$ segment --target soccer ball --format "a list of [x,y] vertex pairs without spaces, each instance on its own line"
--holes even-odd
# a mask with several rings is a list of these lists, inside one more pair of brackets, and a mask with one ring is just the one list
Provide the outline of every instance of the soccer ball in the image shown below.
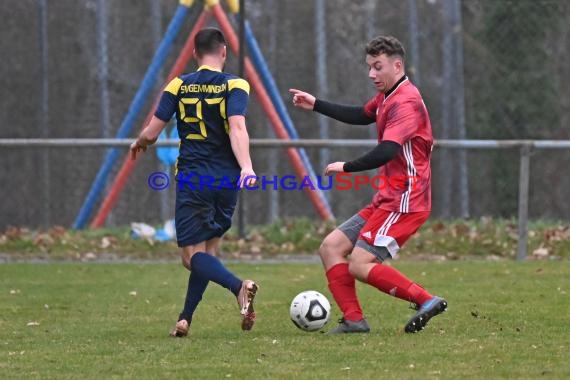
[[324,325],[330,320],[330,311],[331,307],[327,298],[322,294],[316,291],[310,290],[299,293],[293,300],[290,307],[290,317],[294,324],[300,329],[306,331],[316,331],[324,327]]

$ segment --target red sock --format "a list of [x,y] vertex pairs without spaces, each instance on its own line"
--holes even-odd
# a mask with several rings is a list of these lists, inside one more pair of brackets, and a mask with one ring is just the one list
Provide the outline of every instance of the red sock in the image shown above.
[[380,264],[376,264],[370,271],[366,282],[383,292],[404,300],[416,303],[416,304],[420,305],[432,298],[432,295],[429,293],[419,285],[413,282],[393,267]]
[[337,304],[343,313],[343,317],[347,320],[356,321],[363,319],[363,314],[356,293],[356,288],[355,279],[350,274],[348,268],[348,263],[342,263],[334,266],[325,273],[328,280],[328,286]]

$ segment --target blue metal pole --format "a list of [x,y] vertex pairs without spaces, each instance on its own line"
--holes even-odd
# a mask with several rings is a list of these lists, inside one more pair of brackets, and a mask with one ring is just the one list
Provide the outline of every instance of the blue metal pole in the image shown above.
[[[188,6],[180,4],[177,8],[163,39],[155,54],[149,67],[123,121],[116,135],[117,138],[127,138],[136,119],[143,108],[146,98],[153,93],[152,89],[157,76],[168,55],[171,47],[183,24],[185,18],[188,12]],[[80,229],[84,228],[95,204],[104,188],[106,180],[120,154],[120,150],[113,148],[108,150],[106,157],[84,202],[79,212],[73,225],[73,229]]]
[[[273,104],[291,139],[299,139],[299,136],[287,111],[283,101],[277,90],[277,86],[271,74],[251,29],[247,21],[245,27],[246,40],[252,62],[260,76]],[[316,175],[304,148],[298,148],[299,154],[311,178],[316,179]],[[329,202],[321,190],[317,188],[316,190],[327,209],[332,214]]]

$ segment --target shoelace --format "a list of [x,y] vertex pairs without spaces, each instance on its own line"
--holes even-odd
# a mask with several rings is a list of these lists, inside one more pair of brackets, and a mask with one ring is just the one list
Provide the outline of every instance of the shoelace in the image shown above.
[[250,283],[252,286],[252,290],[255,285],[255,283],[251,282],[245,282],[245,280],[242,286],[242,294],[241,305],[242,303],[241,314],[245,316],[249,315],[248,311],[251,301],[252,291],[248,286]]
[[244,281],[244,283],[242,286],[242,292],[241,303],[242,307],[240,312],[242,315],[246,315],[247,314],[247,310],[249,306],[248,297],[248,292],[247,285]]

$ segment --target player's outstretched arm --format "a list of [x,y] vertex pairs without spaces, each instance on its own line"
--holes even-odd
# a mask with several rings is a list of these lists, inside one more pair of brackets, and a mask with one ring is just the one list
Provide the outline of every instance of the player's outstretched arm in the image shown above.
[[228,117],[229,127],[229,134],[232,150],[241,169],[239,186],[242,187],[246,184],[249,186],[253,186],[256,182],[255,173],[252,167],[252,163],[249,148],[249,136],[247,130],[244,116],[238,115]]
[[135,141],[131,145],[130,149],[131,155],[131,159],[135,160],[138,152],[142,151],[145,152],[148,146],[154,144],[158,138],[159,134],[163,130],[167,123],[160,119],[155,116],[153,116],[151,120],[147,126],[143,130]]
[[357,125],[367,125],[372,123],[376,120],[367,116],[363,106],[353,106],[334,103],[315,98],[314,96],[306,92],[296,89],[289,89],[290,93],[293,94],[293,105],[305,109],[311,110],[345,123]]

